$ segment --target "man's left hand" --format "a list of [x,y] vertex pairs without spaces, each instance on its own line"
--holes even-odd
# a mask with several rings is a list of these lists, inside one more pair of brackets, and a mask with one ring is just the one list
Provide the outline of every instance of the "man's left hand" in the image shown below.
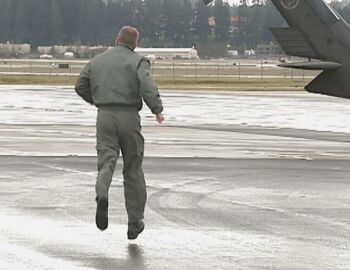
[[157,120],[160,125],[164,120],[165,119],[163,114],[160,113],[156,115],[156,120]]

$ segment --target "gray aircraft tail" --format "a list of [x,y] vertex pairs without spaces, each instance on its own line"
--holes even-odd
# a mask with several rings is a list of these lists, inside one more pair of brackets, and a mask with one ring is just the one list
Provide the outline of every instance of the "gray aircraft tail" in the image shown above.
[[304,88],[309,92],[322,94],[334,96],[344,98],[350,98],[350,94],[345,90],[348,89],[347,81],[343,78],[349,76],[343,68],[333,70],[325,70],[309,84]]
[[281,47],[287,55],[291,55],[295,56],[304,57],[319,58],[319,56],[315,49],[311,47],[309,43],[305,38],[301,31],[292,27],[287,28],[269,28],[273,34],[275,38],[279,43]]
[[[291,56],[304,57],[309,59],[318,59],[318,61],[310,61],[295,63],[285,63],[278,66],[290,68],[296,68],[312,70],[323,70],[323,72],[304,88],[310,92],[345,98],[350,98],[350,25],[334,10],[323,0],[271,0],[288,24],[288,27],[280,28],[271,28],[272,32],[286,54]],[[214,0],[202,0],[207,5]]]
[[297,68],[311,70],[323,70],[323,72],[304,88],[310,92],[345,98],[350,98],[350,26],[340,15],[323,0],[271,0],[288,24],[288,27],[280,28],[271,28],[272,32],[286,54],[292,56],[308,58],[309,61],[293,63],[284,63],[279,66],[290,68]]

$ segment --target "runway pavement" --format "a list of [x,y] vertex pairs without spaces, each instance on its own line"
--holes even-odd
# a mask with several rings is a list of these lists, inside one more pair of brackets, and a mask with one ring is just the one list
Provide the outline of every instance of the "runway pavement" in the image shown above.
[[135,241],[126,240],[127,220],[124,208],[123,187],[121,172],[122,161],[118,162],[110,194],[110,226],[106,232],[98,231],[94,223],[95,206],[94,197],[94,185],[96,174],[94,127],[95,110],[75,97],[72,89],[14,86],[0,86],[0,186],[1,202],[0,209],[0,269],[230,269],[350,269],[350,148],[349,143],[350,101],[302,93],[203,93],[162,91],[168,120],[160,127],[146,110],[142,113],[143,129],[146,141],[146,154],[144,165],[148,189],[145,232]]

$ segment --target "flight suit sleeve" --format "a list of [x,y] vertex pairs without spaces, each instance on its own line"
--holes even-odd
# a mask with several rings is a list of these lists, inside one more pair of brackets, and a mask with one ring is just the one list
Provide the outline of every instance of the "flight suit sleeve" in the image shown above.
[[157,115],[163,111],[163,108],[162,103],[156,83],[155,83],[150,74],[150,63],[148,59],[142,58],[142,59],[138,67],[137,74],[139,82],[139,85],[140,93],[143,99],[149,108],[151,109],[152,113]]
[[76,81],[75,88],[76,93],[81,97],[87,102],[91,104],[93,104],[93,101],[91,93],[90,82],[90,63],[88,63],[84,68],[80,74],[80,75]]

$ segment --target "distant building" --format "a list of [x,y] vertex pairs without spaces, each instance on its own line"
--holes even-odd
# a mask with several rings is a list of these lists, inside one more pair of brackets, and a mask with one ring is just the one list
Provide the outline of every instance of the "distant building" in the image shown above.
[[92,58],[108,49],[107,47],[101,46],[70,46],[68,51],[73,53],[75,57],[80,58]]
[[244,55],[249,57],[250,56],[254,56],[256,53],[256,51],[252,49],[248,50],[246,50],[244,51]]
[[107,50],[107,47],[103,46],[93,46],[88,48],[87,56],[88,58],[92,58],[99,54],[100,54]]
[[180,59],[197,59],[198,57],[198,52],[196,49],[192,48],[136,48],[135,51],[141,55],[146,56],[151,56],[157,58],[161,58]]
[[228,56],[231,57],[237,57],[239,54],[238,50],[228,50]]
[[39,54],[51,54],[52,52],[53,47],[51,46],[38,46],[37,50]]
[[12,44],[8,42],[4,44],[0,43],[0,54],[3,55],[14,56],[23,55],[27,55],[31,53],[31,45],[29,44],[23,43],[25,44]]
[[64,54],[68,49],[70,47],[66,46],[54,45],[56,46],[38,46],[38,48],[37,49],[39,54],[52,54],[57,56],[58,55],[64,55]]
[[270,44],[259,44],[256,51],[257,55],[267,56],[268,55],[275,55],[279,54],[280,50],[279,46],[278,46],[271,42]]
[[79,46],[75,45],[69,47],[69,51],[73,53],[77,58],[87,58],[87,52],[89,48],[88,46],[82,46],[84,45]]
[[56,45],[57,46],[53,46],[52,49],[53,54],[58,55],[64,55],[67,51],[69,47],[68,46],[64,46]]

